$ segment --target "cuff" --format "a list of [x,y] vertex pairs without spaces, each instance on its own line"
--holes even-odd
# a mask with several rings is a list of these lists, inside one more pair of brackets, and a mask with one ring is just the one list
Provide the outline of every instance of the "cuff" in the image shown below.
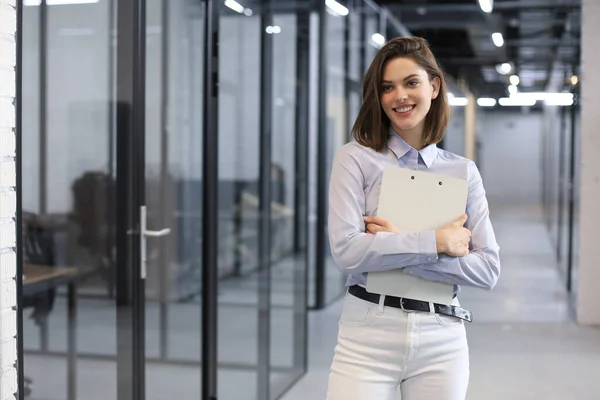
[[419,248],[419,252],[423,257],[423,263],[432,263],[438,261],[437,247],[435,230],[430,231],[420,232],[418,238]]

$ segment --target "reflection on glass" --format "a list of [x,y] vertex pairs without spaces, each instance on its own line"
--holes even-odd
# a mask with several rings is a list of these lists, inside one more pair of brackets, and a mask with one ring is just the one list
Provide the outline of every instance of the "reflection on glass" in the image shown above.
[[[286,13],[275,13],[273,21],[275,26],[281,27],[280,33],[273,35],[273,91],[272,126],[274,134],[272,138],[271,224],[271,315],[270,371],[271,393],[274,397],[289,386],[303,371],[304,366],[301,356],[304,352],[305,275],[306,271],[306,250],[300,242],[296,247],[294,241],[303,239],[295,236],[294,223],[295,213],[302,213],[306,202],[302,197],[295,201],[296,190],[300,190],[301,182],[296,181],[303,173],[296,168],[303,168],[306,162],[296,158],[307,159],[307,154],[298,152],[296,146],[296,120],[297,102],[307,100],[298,98],[300,86],[305,84],[297,74],[298,63],[304,60],[297,60],[298,18],[296,14]],[[299,135],[307,135],[307,132],[298,132]]]
[[[108,0],[93,4],[79,5],[48,6],[44,25],[40,22],[40,6],[24,7],[24,30],[23,157],[24,307],[25,374],[32,398],[65,398],[76,380],[78,389],[78,397],[92,400],[116,398],[116,318],[114,278],[114,176],[112,167],[113,85],[112,63],[116,48],[111,47],[110,26],[114,23]],[[40,59],[40,31],[45,25],[47,54]],[[68,296],[74,294],[69,284],[78,279],[79,287],[74,301],[68,301]],[[46,117],[41,121],[39,110],[45,103]],[[78,308],[77,321],[71,318],[74,304]],[[80,355],[77,359],[67,356],[69,349]],[[46,74],[41,74],[42,59],[47,66]],[[71,334],[76,336],[76,341],[69,339]]]
[[[376,35],[383,35],[379,31],[378,23],[379,19],[379,16],[377,12],[368,6],[365,7],[366,29],[366,37],[365,39],[367,43],[366,47],[365,56],[365,66],[369,66],[371,62],[375,56],[380,46],[376,41],[380,37]],[[376,38],[374,41],[374,37]]]
[[[344,97],[344,89],[346,74],[344,63],[344,22],[345,16],[327,14],[327,39],[326,43],[327,59],[327,96],[326,100],[327,120],[327,133],[329,155],[325,171],[330,171],[333,156],[341,146],[347,142],[348,133],[348,125],[345,116],[345,103],[349,100]],[[328,251],[325,274],[326,279],[325,288],[325,303],[328,304],[343,294],[345,277],[335,266]]]
[[365,37],[361,37],[361,31],[360,26],[364,16],[359,12],[352,10],[348,17],[350,26],[349,33],[349,41],[348,45],[350,54],[349,61],[349,78],[357,82],[361,82],[363,71],[360,70],[362,66],[360,61],[361,49],[362,46],[365,41]]
[[[254,399],[257,393],[258,333],[258,231],[259,227],[258,200],[260,117],[260,16],[257,12],[249,16],[223,6],[220,17],[219,94],[219,202],[219,226],[214,229],[219,236],[218,353],[218,398],[226,400],[237,400]],[[244,6],[250,6],[247,1]]]
[[147,34],[146,39],[146,121],[145,138],[147,227],[151,230],[171,229],[167,236],[147,239],[148,268],[146,282],[146,342],[146,399],[161,400],[174,397],[185,399],[201,398],[201,343],[202,181],[202,137],[203,17],[200,3],[186,0],[169,1],[161,0],[148,0],[146,14]]

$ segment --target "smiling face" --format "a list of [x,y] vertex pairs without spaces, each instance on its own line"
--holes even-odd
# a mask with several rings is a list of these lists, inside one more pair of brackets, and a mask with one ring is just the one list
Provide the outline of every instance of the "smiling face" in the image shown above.
[[410,58],[400,57],[389,60],[384,68],[381,89],[381,105],[390,122],[391,126],[407,143],[420,150],[425,119],[431,107],[431,102],[438,96],[440,85],[439,78],[430,79],[426,71]]

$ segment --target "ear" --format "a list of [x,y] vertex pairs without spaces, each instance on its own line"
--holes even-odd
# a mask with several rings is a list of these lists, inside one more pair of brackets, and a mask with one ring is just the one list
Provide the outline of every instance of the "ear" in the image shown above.
[[432,99],[436,99],[438,95],[440,90],[441,82],[439,77],[434,77],[431,82],[432,88],[433,88],[432,95]]

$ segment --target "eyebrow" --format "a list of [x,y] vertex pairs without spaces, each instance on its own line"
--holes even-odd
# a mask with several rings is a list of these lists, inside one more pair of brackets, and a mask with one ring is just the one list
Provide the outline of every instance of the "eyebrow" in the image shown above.
[[[410,75],[405,78],[404,77],[404,81],[406,81],[412,78],[416,77],[420,77],[420,75],[416,74],[412,74]],[[388,80],[383,80],[383,83],[394,83]]]

